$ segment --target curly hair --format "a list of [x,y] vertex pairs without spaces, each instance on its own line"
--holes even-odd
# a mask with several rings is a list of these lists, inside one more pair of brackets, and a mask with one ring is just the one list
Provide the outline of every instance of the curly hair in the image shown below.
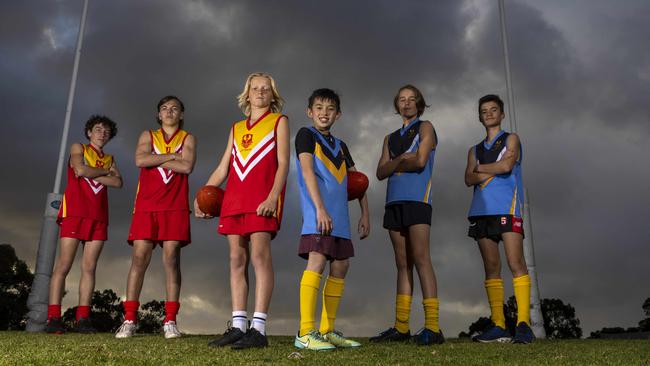
[[118,130],[116,123],[109,118],[105,116],[101,115],[92,115],[85,124],[84,134],[88,139],[88,134],[92,129],[95,125],[100,124],[106,128],[110,129],[110,135],[109,140],[116,136]]

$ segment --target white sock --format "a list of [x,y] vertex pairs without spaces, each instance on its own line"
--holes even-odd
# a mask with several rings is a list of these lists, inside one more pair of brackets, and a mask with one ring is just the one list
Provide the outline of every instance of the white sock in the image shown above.
[[241,330],[242,332],[246,332],[248,327],[248,323],[247,312],[245,311],[233,311],[232,314],[232,321],[231,325],[233,328],[237,328]]
[[258,331],[262,334],[265,335],[265,327],[267,316],[267,314],[265,313],[258,312],[254,312],[252,323],[252,327]]

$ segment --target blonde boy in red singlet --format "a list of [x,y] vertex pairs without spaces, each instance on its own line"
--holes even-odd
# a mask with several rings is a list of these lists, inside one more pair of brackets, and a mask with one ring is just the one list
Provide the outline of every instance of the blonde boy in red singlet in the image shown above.
[[[248,76],[243,91],[238,97],[239,105],[247,118],[233,124],[225,152],[219,164],[205,185],[219,186],[227,179],[227,187],[220,214],[218,232],[228,237],[230,252],[230,280],[233,316],[231,325],[222,337],[210,342],[209,346],[218,347],[229,345],[236,349],[268,346],[265,329],[267,314],[274,284],[270,244],[280,227],[289,159],[289,129],[288,118],[280,113],[284,102],[277,90],[274,80],[269,74],[254,73]],[[246,308],[248,292],[247,265],[249,259],[253,264],[256,280],[255,307],[251,326],[248,330],[248,317]],[[195,200],[194,206],[196,217],[208,218],[198,207]]]
[[123,304],[125,309],[125,320],[116,333],[116,338],[127,338],[132,336],[136,329],[139,300],[145,273],[151,259],[153,249],[159,244],[162,248],[162,257],[166,278],[166,288],[165,317],[163,325],[165,339],[181,337],[176,322],[176,316],[180,307],[179,299],[181,286],[180,253],[181,247],[190,244],[189,204],[188,199],[188,177],[194,168],[196,142],[194,136],[183,130],[184,106],[177,96],[165,96],[158,104],[158,122],[162,128],[144,131],[140,136],[135,153],[135,161],[140,170],[138,185],[128,243],[133,246],[131,267],[128,275],[126,300]]
[[60,236],[60,251],[50,282],[47,332],[60,334],[65,331],[61,316],[61,302],[65,286],[65,279],[73,263],[79,243],[83,243],[83,254],[81,266],[81,277],[79,285],[79,303],[76,313],[76,331],[82,333],[92,333],[96,331],[90,320],[90,306],[95,283],[95,270],[104,242],[107,238],[108,212],[107,187],[122,188],[122,179],[112,156],[104,153],[103,148],[117,133],[116,123],[104,116],[92,115],[86,123],[84,132],[90,143],[86,144],[75,143],[71,145],[67,174],[67,184],[57,221],[61,227]]

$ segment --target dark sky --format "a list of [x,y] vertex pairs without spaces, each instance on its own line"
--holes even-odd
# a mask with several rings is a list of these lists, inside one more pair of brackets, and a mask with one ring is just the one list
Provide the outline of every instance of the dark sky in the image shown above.
[[[83,124],[90,114],[106,114],[119,123],[119,135],[107,145],[124,175],[124,189],[109,192],[111,221],[109,236],[98,267],[97,289],[111,288],[124,297],[131,252],[126,241],[138,172],[132,159],[139,132],[155,127],[156,102],[166,94],[178,94],[186,105],[186,128],[198,138],[197,164],[190,180],[192,193],[205,182],[221,156],[230,124],[242,117],[235,100],[248,73],[265,70],[275,76],[293,134],[309,122],[304,111],[308,96],[314,88],[331,87],[341,94],[343,114],[333,131],[347,143],[358,167],[371,177],[370,198],[372,232],[368,240],[358,241],[337,323],[345,333],[368,336],[393,324],[395,270],[388,234],[380,227],[386,184],[373,178],[383,137],[401,125],[392,110],[392,98],[399,87],[410,82],[421,88],[430,107],[423,116],[433,122],[439,137],[434,172],[434,216],[431,237],[431,255],[438,278],[442,330],[452,337],[489,311],[484,293],[482,263],[476,245],[466,235],[466,213],[472,193],[462,182],[468,148],[485,136],[477,120],[476,99],[488,93],[506,94],[497,1],[295,1],[91,1],[68,142],[84,141]],[[650,246],[644,228],[650,215],[648,156],[650,83],[650,27],[646,26],[650,5],[645,1],[520,1],[506,1],[517,123],[524,150],[524,181],[530,194],[536,257],[541,297],[562,299],[575,307],[585,333],[607,326],[634,326],[642,317],[641,304],[649,295]],[[52,192],[82,1],[62,0],[43,2],[3,2],[0,6],[0,95],[3,119],[0,203],[0,241],[13,244],[20,256],[33,268],[46,193]],[[182,251],[183,283],[179,321],[183,332],[220,333],[230,316],[227,240],[215,234],[216,222],[192,221],[192,245]],[[277,282],[271,306],[269,332],[291,334],[298,329],[298,285],[305,262],[296,256],[300,219],[294,162],[288,180],[284,226],[272,245]],[[142,302],[165,298],[159,249],[146,276]],[[79,273],[76,265],[69,277],[65,306],[76,304]],[[415,331],[423,321],[419,288],[414,299],[412,327]],[[512,293],[511,276],[504,263],[507,296]],[[353,227],[360,213],[356,204],[351,206]]]

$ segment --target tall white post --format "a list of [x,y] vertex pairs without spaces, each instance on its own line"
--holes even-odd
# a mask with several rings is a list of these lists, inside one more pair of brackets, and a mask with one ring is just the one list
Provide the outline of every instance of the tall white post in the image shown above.
[[77,41],[72,77],[70,85],[57,167],[53,192],[48,194],[47,196],[37,255],[34,280],[27,303],[29,309],[26,330],[34,332],[43,331],[46,325],[47,317],[47,309],[49,293],[49,285],[54,263],[58,238],[58,228],[56,220],[62,197],[60,190],[63,167],[66,156],[69,127],[76,86],[77,77],[88,5],[88,0],[84,0],[79,31]]
[[[530,214],[529,196],[527,190],[524,190],[524,210],[523,214],[525,238],[523,242],[524,250],[524,254],[531,282],[530,305],[530,312],[531,328],[538,339],[546,338],[546,334],[544,329],[542,316],[538,282],[535,264],[532,225],[532,218]],[[501,32],[507,91],[507,99],[509,118],[511,131],[517,133],[517,128],[514,94],[512,86],[508,47],[506,24],[505,7],[504,0],[499,0],[499,5]]]

